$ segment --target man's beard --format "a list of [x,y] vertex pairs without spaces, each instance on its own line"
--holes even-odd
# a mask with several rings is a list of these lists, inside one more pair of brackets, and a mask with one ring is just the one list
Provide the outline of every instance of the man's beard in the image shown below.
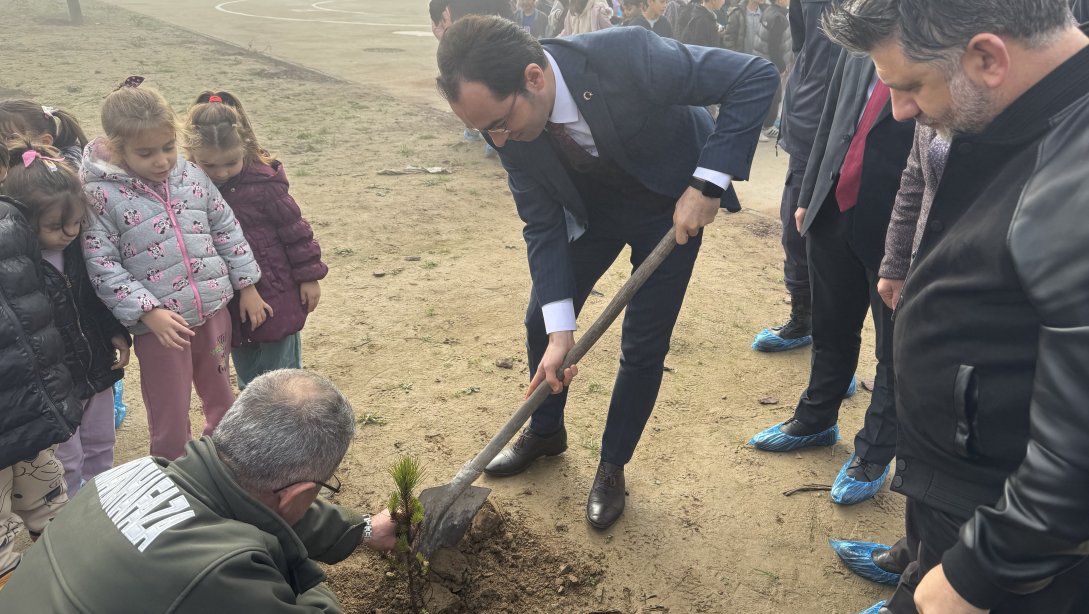
[[979,133],[989,125],[995,116],[995,102],[989,90],[972,82],[962,70],[957,70],[949,82],[950,96],[951,101],[949,109],[938,118],[922,115],[916,118],[918,123],[934,128],[943,139],[950,141],[956,136]]

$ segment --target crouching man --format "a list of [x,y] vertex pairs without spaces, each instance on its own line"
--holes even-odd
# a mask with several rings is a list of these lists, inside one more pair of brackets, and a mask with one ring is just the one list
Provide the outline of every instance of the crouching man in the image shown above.
[[302,370],[278,370],[258,377],[243,391],[212,435],[189,443],[184,456],[175,461],[145,457],[109,470],[92,480],[56,519],[24,558],[0,596],[0,612],[168,612],[172,613],[245,612],[277,613],[342,612],[334,594],[322,583],[326,577],[314,560],[332,564],[349,557],[361,544],[382,551],[394,545],[394,528],[386,511],[371,518],[328,503],[318,496],[324,488],[336,493],[341,486],[334,473],[346,452],[355,429],[351,404],[329,380]]

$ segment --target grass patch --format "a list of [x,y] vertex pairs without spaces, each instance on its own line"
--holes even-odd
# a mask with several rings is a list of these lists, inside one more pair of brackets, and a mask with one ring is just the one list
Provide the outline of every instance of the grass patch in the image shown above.
[[372,425],[381,426],[387,424],[387,420],[382,416],[378,414],[369,412],[365,412],[356,419],[357,425],[362,426]]
[[586,437],[581,441],[580,445],[589,452],[595,458],[599,457],[601,452],[600,439],[592,437]]

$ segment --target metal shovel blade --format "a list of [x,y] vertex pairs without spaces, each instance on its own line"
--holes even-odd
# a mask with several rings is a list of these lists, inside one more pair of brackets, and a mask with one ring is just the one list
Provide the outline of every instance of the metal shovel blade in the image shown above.
[[421,492],[419,498],[425,512],[418,551],[428,558],[440,548],[452,547],[459,543],[469,528],[474,518],[491,492],[489,488],[476,486],[462,487],[449,483],[444,485],[428,488]]
[[[482,474],[488,465],[552,392],[548,385],[540,385],[528,397],[509,420],[476,456],[462,467],[452,481],[442,486],[428,488],[421,492],[420,501],[424,509],[424,521],[419,534],[417,550],[429,558],[438,548],[453,546],[460,541],[490,492],[487,488],[471,486]],[[675,247],[675,230],[671,228],[651,253],[633,273],[578,342],[568,353],[557,375],[562,379],[563,370],[577,363],[603,334],[639,289]]]

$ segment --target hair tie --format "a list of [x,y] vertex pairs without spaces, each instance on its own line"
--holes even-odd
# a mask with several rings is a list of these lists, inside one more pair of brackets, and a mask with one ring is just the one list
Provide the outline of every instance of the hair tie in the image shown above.
[[40,159],[51,172],[56,172],[58,169],[55,162],[63,162],[64,158],[57,158],[44,156],[38,151],[32,149],[23,152],[21,156],[24,168],[28,168],[35,159]]
[[221,96],[213,94],[209,96],[208,101],[210,103],[222,103],[223,101]]
[[129,77],[122,82],[114,91],[116,91],[126,87],[137,88],[145,79],[141,76],[134,76]]
[[55,113],[57,109],[53,107],[42,105],[42,110],[45,115],[51,119],[55,119]]

